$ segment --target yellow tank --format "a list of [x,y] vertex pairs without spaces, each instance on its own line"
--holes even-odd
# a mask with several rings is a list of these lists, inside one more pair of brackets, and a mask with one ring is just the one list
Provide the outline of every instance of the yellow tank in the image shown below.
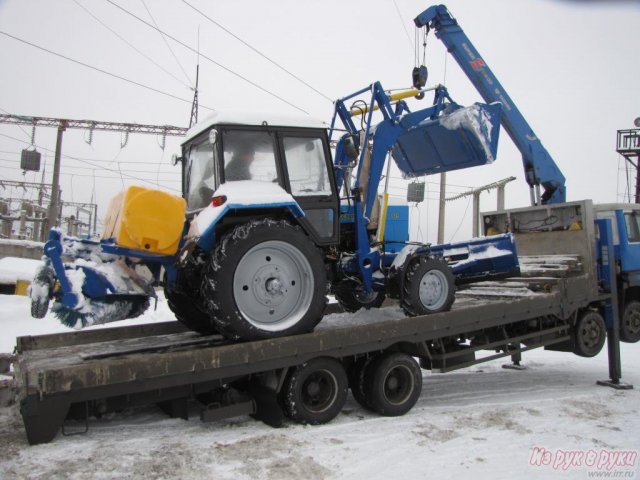
[[105,229],[101,238],[106,239],[112,238],[118,246],[159,254],[168,255],[176,253],[181,238],[185,217],[186,203],[184,199],[158,190],[154,190],[132,185],[111,200],[105,220]]

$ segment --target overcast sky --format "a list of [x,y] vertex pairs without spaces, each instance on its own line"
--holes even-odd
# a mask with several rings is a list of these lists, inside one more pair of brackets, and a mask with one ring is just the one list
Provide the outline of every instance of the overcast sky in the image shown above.
[[[446,4],[566,175],[569,200],[590,198],[597,202],[620,201],[625,190],[623,165],[615,151],[616,129],[633,128],[633,120],[640,115],[639,2],[534,0],[451,0]],[[431,4],[416,0],[306,1],[219,1],[187,0],[195,7],[314,88],[303,85],[179,0],[112,0],[116,4],[195,49],[199,40],[201,53],[239,75],[237,76],[204,58],[200,60],[200,118],[213,109],[253,110],[314,116],[330,121],[333,100],[378,80],[387,88],[409,87],[413,62],[413,18]],[[0,34],[0,109],[5,113],[25,115],[188,126],[197,58],[193,52],[167,38],[168,48],[160,34],[105,0],[0,0],[0,31],[161,92],[155,92],[65,60]],[[126,184],[139,183],[125,175],[141,178],[166,189],[179,190],[179,169],[169,165],[171,154],[179,152],[179,139],[169,137],[164,153],[159,146],[160,138],[133,134],[123,149],[120,134],[95,132],[92,145],[87,145],[88,132],[70,130],[64,133],[63,154],[84,160],[63,157],[61,187],[66,201],[87,202],[96,197],[102,215],[108,199]],[[448,174],[448,193],[454,194],[513,175],[518,178],[507,187],[507,207],[527,206],[529,190],[523,178],[520,155],[503,131],[495,164]],[[434,35],[429,36],[426,59],[430,72],[429,84],[446,83],[452,97],[463,105],[482,100]],[[0,124],[0,179],[38,181],[41,175],[18,170],[21,149],[30,141],[31,129]],[[436,241],[438,177],[427,177],[429,201],[412,210],[412,231],[419,240]],[[447,204],[446,240],[469,238],[471,230],[471,208],[465,199]],[[35,140],[39,150],[47,156],[47,173],[51,171],[54,129],[37,129]],[[482,211],[495,209],[495,195],[482,195]],[[391,193],[402,196],[406,182],[395,179]],[[411,105],[414,110],[428,105],[429,100]],[[20,196],[20,192],[0,192],[0,196]],[[249,84],[241,75],[262,88]]]

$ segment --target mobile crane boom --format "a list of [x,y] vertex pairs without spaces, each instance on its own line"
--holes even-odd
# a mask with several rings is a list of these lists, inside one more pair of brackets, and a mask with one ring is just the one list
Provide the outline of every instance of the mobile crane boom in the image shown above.
[[[486,102],[488,103],[499,102],[502,106],[501,123],[521,153],[524,167],[526,180],[530,187],[532,205],[564,203],[566,201],[565,178],[556,164],[508,94],[462,29],[444,5],[436,5],[428,8],[413,20],[418,28],[434,29],[436,35],[443,43]],[[540,185],[545,191],[540,194]]]

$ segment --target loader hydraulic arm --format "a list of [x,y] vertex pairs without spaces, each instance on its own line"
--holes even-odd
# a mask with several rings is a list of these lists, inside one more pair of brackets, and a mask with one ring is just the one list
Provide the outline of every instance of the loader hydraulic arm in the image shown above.
[[[499,102],[502,106],[502,114],[501,123],[521,153],[524,167],[526,180],[530,187],[532,205],[562,203],[566,201],[565,178],[552,158],[507,93],[459,25],[444,5],[437,5],[429,8],[415,18],[414,23],[419,28],[424,27],[434,30],[436,35],[443,43],[486,102],[488,103]],[[544,189],[541,195],[540,186]]]

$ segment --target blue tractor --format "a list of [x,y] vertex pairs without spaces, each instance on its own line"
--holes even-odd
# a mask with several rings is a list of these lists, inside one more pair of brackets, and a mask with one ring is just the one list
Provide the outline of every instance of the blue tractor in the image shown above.
[[[381,187],[392,160],[405,176],[420,176],[487,164],[495,160],[504,107],[498,102],[463,107],[454,102],[443,85],[425,90],[423,77],[409,91],[390,93],[377,82],[335,102],[334,116],[330,124],[309,117],[295,118],[271,115],[215,113],[188,131],[181,150],[183,199],[172,199],[147,191],[126,192],[110,209],[107,230],[100,241],[69,239],[54,229],[44,250],[47,258],[32,287],[32,314],[37,317],[45,315],[50,299],[54,299],[53,309],[65,324],[78,327],[135,316],[143,311],[154,294],[154,286],[162,282],[169,305],[183,324],[204,334],[218,333],[235,340],[267,338],[311,332],[324,314],[328,294],[333,294],[346,311],[380,306],[386,297],[395,298],[409,316],[448,311],[454,302],[456,283],[514,275],[520,270],[511,234],[434,247],[408,241],[408,221],[403,231],[390,233],[387,227],[400,212],[389,207],[387,191]],[[412,112],[405,99],[422,96],[433,94],[432,105]]]

